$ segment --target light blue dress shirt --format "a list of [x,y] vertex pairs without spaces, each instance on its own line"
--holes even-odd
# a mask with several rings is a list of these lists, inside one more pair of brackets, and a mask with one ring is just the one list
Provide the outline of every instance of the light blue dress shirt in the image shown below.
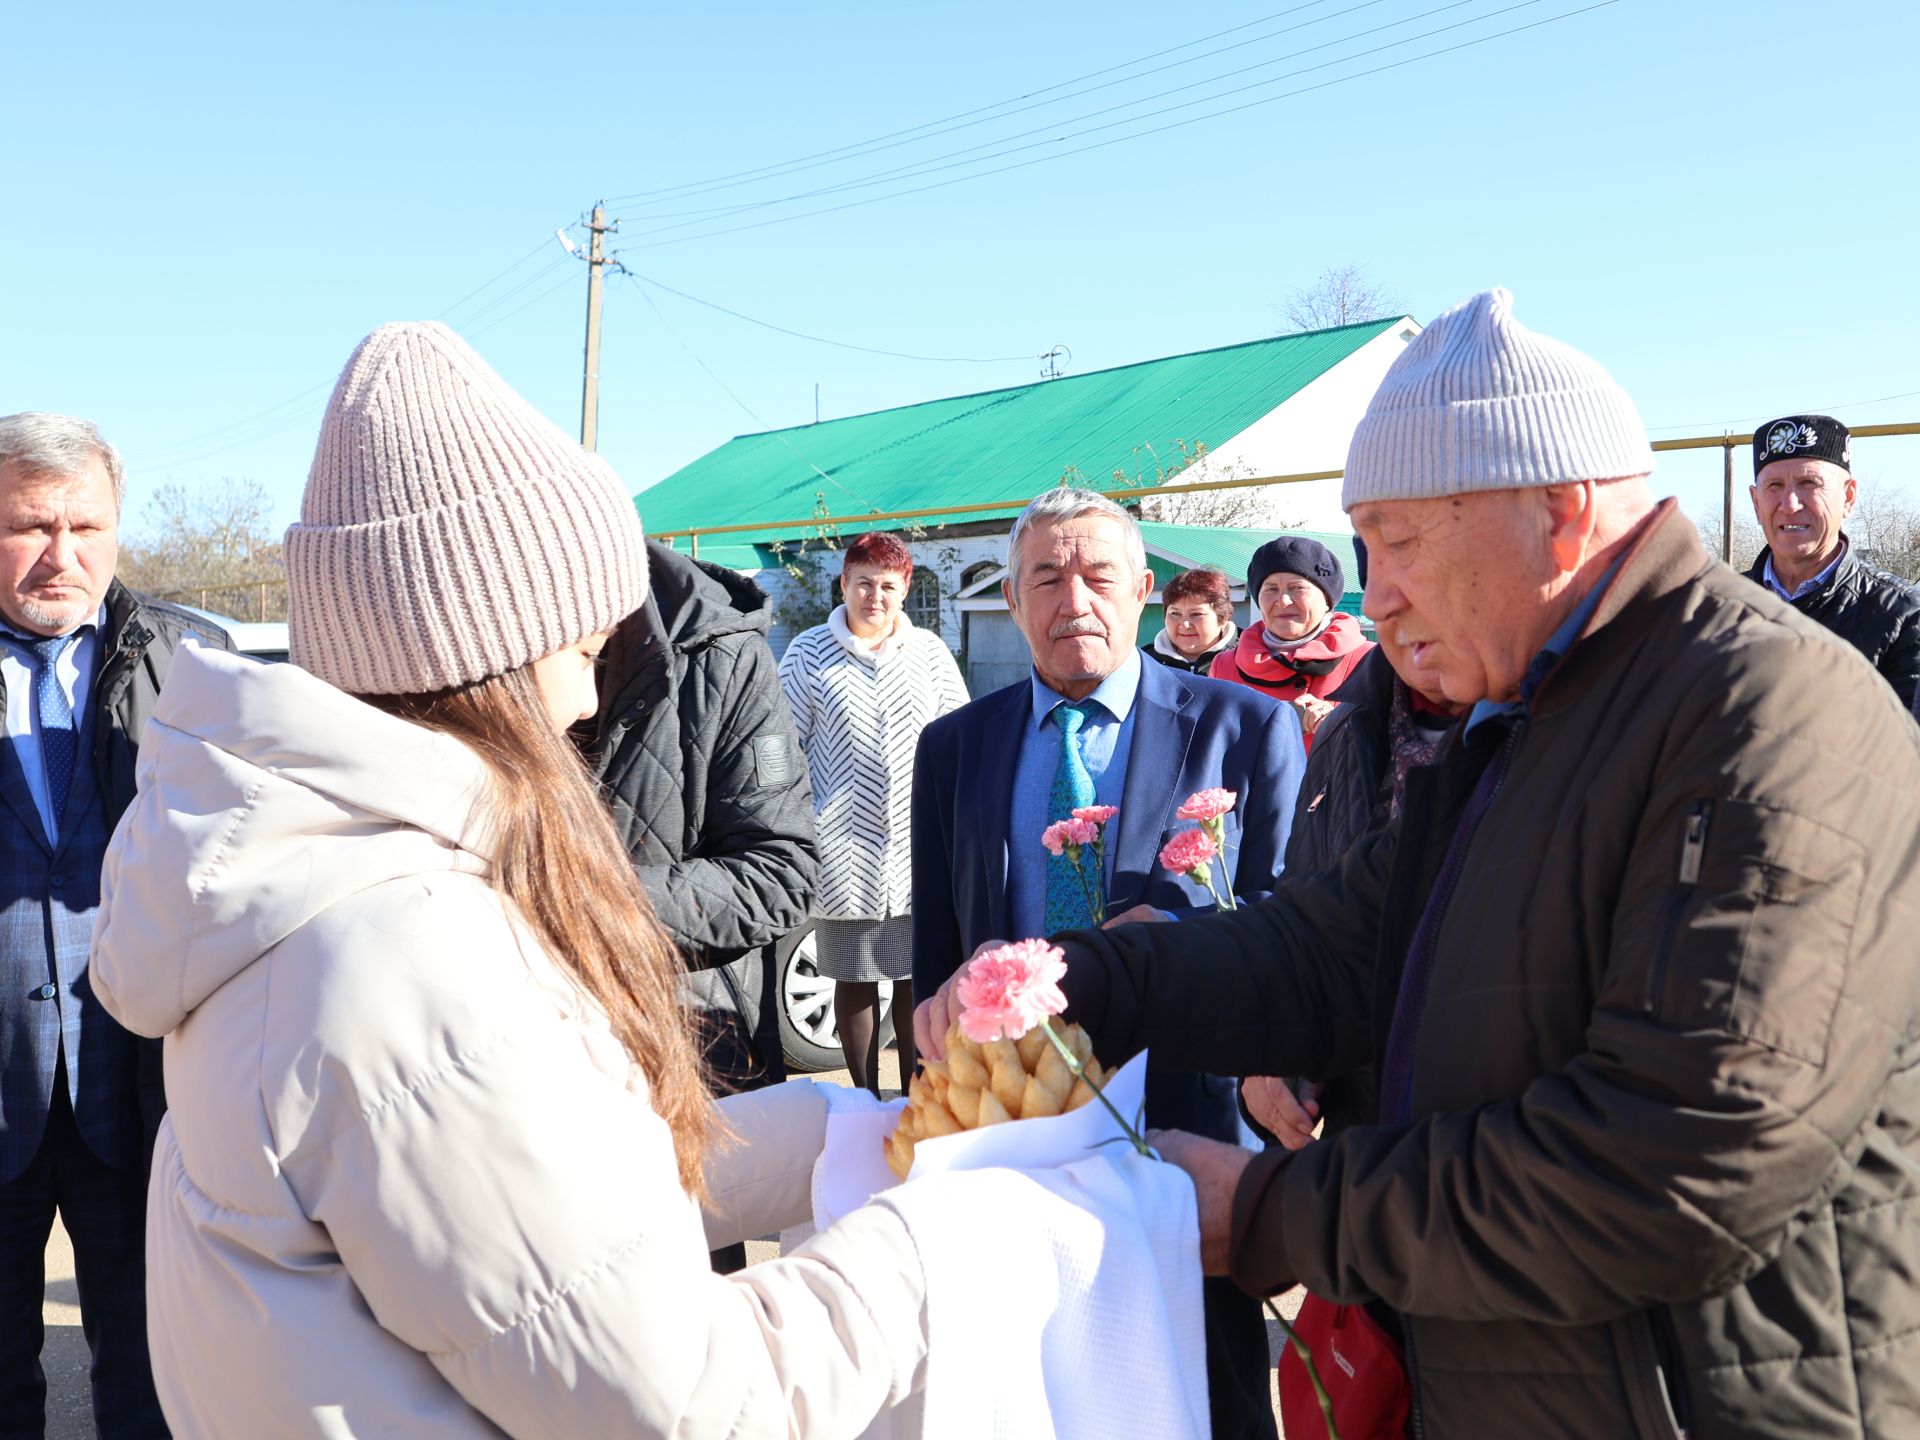
[[1843,537],[1842,547],[1832,562],[1811,578],[1789,592],[1778,578],[1772,563],[1771,552],[1767,553],[1763,568],[1763,578],[1766,586],[1783,599],[1792,602],[1818,591],[1828,583],[1847,554],[1848,546]]
[[[0,628],[0,683],[4,684],[6,699],[6,736],[16,754],[48,838],[57,844],[60,819],[51,812],[41,751],[38,710],[35,697],[36,661],[33,652],[20,636]],[[59,683],[74,713],[76,728],[84,732],[84,719],[92,688],[100,634],[105,622],[104,605],[92,621],[81,626],[73,643],[63,651],[55,667]],[[83,749],[75,763],[89,763]]]
[[[1047,720],[1054,709],[1070,701],[1049,687],[1035,673],[1031,679],[1032,701],[1015,768],[1009,819],[1007,876],[1009,911],[1017,939],[1044,935],[1048,855],[1040,842],[1040,834],[1050,822],[1065,817],[1048,814],[1054,776],[1060,753],[1060,730]],[[1130,646],[1120,667],[1087,696],[1099,706],[1086,718],[1079,735],[1082,756],[1094,784],[1095,804],[1120,806],[1125,785],[1142,664],[1139,649]],[[1113,857],[1111,836],[1105,862],[1110,876]]]

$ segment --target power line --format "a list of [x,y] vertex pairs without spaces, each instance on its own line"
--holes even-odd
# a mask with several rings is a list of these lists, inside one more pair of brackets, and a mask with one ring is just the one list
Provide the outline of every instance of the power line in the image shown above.
[[[1017,153],[1218,100],[1379,53],[1538,4],[1544,0],[1525,0],[1425,32],[1249,84],[1099,126],[1058,134],[1059,129],[1215,84],[1471,4],[1477,0],[1450,0],[1435,8],[1200,80],[1019,132],[861,177],[785,196],[688,213],[701,217],[632,232],[643,237],[685,229],[712,219],[836,193],[868,188],[898,178],[914,178]],[[1027,145],[1010,144],[1039,134],[1049,138]],[[668,216],[637,217],[647,221]]]
[[467,332],[469,339],[486,332],[575,282],[576,276],[571,272],[561,277],[556,284],[474,330]]
[[448,306],[432,318],[436,320],[442,320],[469,300],[478,295],[543,251],[550,242],[550,237],[544,237],[536,246],[490,279],[470,291]]
[[[254,414],[180,439],[160,449],[161,455],[192,450],[205,442],[273,415],[332,386],[334,382],[330,380],[309,388],[291,397]],[[161,464],[181,463],[165,461]]]
[[1326,4],[1329,0],[1310,0],[1302,4],[1175,46],[980,107],[843,146],[752,169],[656,189],[608,197],[608,203],[648,201],[657,198],[678,198],[684,193],[701,192],[742,178],[769,177],[811,162],[961,120],[1121,70],[1278,19]]
[[[751,223],[650,242],[632,248],[649,249],[720,237],[792,222],[905,197],[1081,154],[1214,119],[1359,80],[1556,23],[1617,4],[1621,0],[1599,0],[1593,3],[1539,20],[1347,75],[1178,121],[1068,150],[978,172],[837,205]],[[1132,124],[1153,116],[1138,116],[1116,124]],[[1080,133],[1093,133],[1098,130],[1116,128],[1111,124]],[[1269,82],[1262,82],[1262,86],[1248,86],[1241,89],[1261,88]],[[1191,103],[1169,109],[1190,108]],[[988,155],[979,160],[995,158]],[[1351,55],[1347,60],[1361,57]],[[1020,149],[1037,148],[1032,145]],[[1323,65],[1311,69],[1327,68]],[[1527,4],[1538,0],[1526,0]]]
[[623,273],[643,286],[650,287],[753,325],[796,338],[837,348],[893,358],[934,363],[998,364],[1033,359],[1030,355],[990,357],[933,356],[899,352],[849,343],[809,334],[771,323],[690,294],[621,266]]
[[[765,167],[764,172],[746,172],[741,178],[727,177],[720,181],[688,187],[682,193],[641,202],[640,209],[689,198],[695,195],[733,188],[760,180],[774,178],[914,144],[945,134],[1009,118],[1014,115],[1063,103],[1067,100],[1132,82],[1151,75],[1193,64],[1233,51],[1249,47],[1310,26],[1324,23],[1386,2],[1386,0],[1363,0],[1347,9],[1215,49],[1133,74],[1027,104],[1016,104],[1019,97],[951,118],[957,123],[937,121],[873,141],[861,142],[833,151],[825,152],[819,157],[805,157],[804,163],[798,161],[775,167]],[[678,214],[713,213],[730,207],[709,207],[707,211],[665,212],[643,217],[647,219],[668,218]],[[1126,69],[1159,56],[1151,55],[1104,71],[1094,72],[1094,76],[1111,73],[1112,70]],[[1302,6],[1264,19],[1283,18],[1300,10],[1314,7]],[[1219,36],[1210,36],[1178,48],[1187,48]],[[1060,89],[1080,82],[1069,81],[1048,89]],[[1235,33],[1251,26],[1242,26],[1221,34]],[[1314,4],[1326,4],[1328,0],[1314,0]],[[1000,110],[998,114],[984,114],[989,110]],[[615,197],[621,200],[628,200],[636,197]],[[1013,109],[1001,108],[1013,104]],[[1204,80],[1195,84],[1211,83]],[[1264,20],[1249,23],[1261,24]]]
[[452,322],[455,329],[465,329],[516,296],[522,293],[563,267],[568,267],[575,257],[571,253],[563,252],[514,286],[498,295],[486,304],[460,320]]
[[[319,408],[301,403],[332,389],[337,380],[330,378],[255,413],[200,432],[191,433],[158,448],[149,456],[138,457],[143,468],[168,469],[197,463],[262,440],[269,439],[317,418]],[[441,311],[435,319],[442,319],[534,258],[552,240],[549,236],[533,249]],[[469,324],[555,268],[550,264],[460,323]],[[556,263],[564,263],[567,257],[563,254]]]
[[[1773,412],[1713,422],[1701,422],[1691,425],[1671,425],[1648,428],[1650,432],[1657,433],[1674,430],[1705,431],[1760,423],[1775,417]],[[1860,408],[1920,396],[1920,391],[1912,391],[1865,400],[1859,400],[1809,407],[1807,413],[1830,413],[1835,411]]]
[[877,512],[883,508],[853,490],[820,467],[786,437],[780,428],[772,427],[761,417],[715,372],[669,323],[644,285],[641,294],[663,329],[720,389],[767,434],[784,446],[821,479],[861,505]]

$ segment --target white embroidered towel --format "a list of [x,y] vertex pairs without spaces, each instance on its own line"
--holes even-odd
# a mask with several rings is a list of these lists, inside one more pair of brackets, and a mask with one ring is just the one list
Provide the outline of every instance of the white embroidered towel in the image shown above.
[[888,1191],[873,1201],[897,1210],[921,1255],[927,1286],[929,1357],[921,1407],[923,1440],[1100,1440],[1129,1435],[1204,1440],[1209,1431],[1197,1217],[1193,1188],[1183,1171],[1125,1150],[1113,1150],[1052,1170],[992,1169],[934,1175]]

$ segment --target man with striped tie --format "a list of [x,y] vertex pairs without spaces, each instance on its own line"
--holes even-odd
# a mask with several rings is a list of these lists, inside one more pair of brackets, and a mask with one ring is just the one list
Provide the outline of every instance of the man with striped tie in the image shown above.
[[[1032,677],[935,720],[924,730],[916,757],[913,803],[914,991],[930,997],[984,941],[1061,933],[1091,924],[1091,900],[1067,860],[1042,849],[1041,831],[1075,807],[1115,805],[1105,850],[1107,914],[1121,922],[1146,908],[1175,914],[1213,908],[1205,890],[1159,866],[1159,850],[1173,832],[1187,827],[1174,812],[1196,790],[1223,786],[1237,796],[1227,820],[1226,856],[1237,896],[1247,900],[1269,893],[1279,872],[1305,761],[1301,729],[1293,708],[1252,689],[1141,662],[1136,632],[1153,583],[1138,525],[1123,509],[1094,492],[1062,487],[1034,499],[1012,528],[1004,594],[1032,652]],[[1206,1281],[1209,1381],[1215,1437],[1273,1436],[1265,1330],[1256,1301],[1216,1278]],[[1206,1074],[1150,1074],[1146,1121],[1232,1141],[1238,1134],[1235,1082]]]
[[0,1165],[0,1438],[43,1434],[45,1379],[40,1363],[45,1250],[56,1210],[73,1242],[82,1324],[90,1348],[93,1415],[100,1440],[167,1435],[150,1376],[144,1306],[144,1207],[146,1167],[162,1109],[157,1042],[137,1041],[98,1006],[87,975],[92,925],[100,897],[102,856],[115,824],[133,797],[135,749],[175,650],[186,635],[229,649],[225,634],[186,612],[133,594],[114,581],[124,477],[119,456],[89,421],[28,412],[0,418],[0,690],[4,690],[5,740],[0,749]]

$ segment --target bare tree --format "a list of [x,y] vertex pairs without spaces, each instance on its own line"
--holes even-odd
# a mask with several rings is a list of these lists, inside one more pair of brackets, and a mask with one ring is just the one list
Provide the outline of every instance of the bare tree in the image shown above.
[[[1735,507],[1732,558],[1730,562],[1736,569],[1743,570],[1753,562],[1765,547],[1764,535],[1750,510],[1743,502]],[[1709,554],[1717,558],[1722,554],[1722,518],[1717,505],[1712,513],[1696,521],[1702,541]]]
[[[1844,528],[1858,558],[1911,583],[1920,580],[1920,507],[1911,491],[1896,485],[1862,480],[1856,505]],[[1733,565],[1743,570],[1752,564],[1766,547],[1765,536],[1744,497],[1735,506]],[[1699,522],[1702,538],[1710,554],[1720,555],[1721,521],[1717,511]]]
[[[1140,518],[1146,521],[1227,528],[1266,529],[1298,528],[1302,520],[1287,511],[1283,485],[1251,485],[1228,489],[1145,497],[1138,502]],[[1175,440],[1176,454],[1163,458],[1150,443],[1134,447],[1135,472],[1117,467],[1112,473],[1113,489],[1143,489],[1176,482],[1223,481],[1253,477],[1254,469],[1243,462],[1223,464],[1211,458],[1205,444]]]
[[227,478],[212,486],[192,489],[174,483],[160,488],[147,503],[139,524],[123,535],[118,574],[131,588],[179,603],[189,604],[248,620],[283,620],[286,616],[286,592],[280,540],[268,524],[268,500],[257,482]]
[[1847,532],[1861,559],[1910,583],[1920,580],[1920,508],[1910,490],[1880,482],[1861,482],[1856,506],[1846,526]]
[[1299,333],[1407,314],[1405,301],[1388,288],[1373,281],[1360,266],[1350,263],[1328,267],[1311,286],[1295,290],[1278,309],[1286,323],[1276,334]]

